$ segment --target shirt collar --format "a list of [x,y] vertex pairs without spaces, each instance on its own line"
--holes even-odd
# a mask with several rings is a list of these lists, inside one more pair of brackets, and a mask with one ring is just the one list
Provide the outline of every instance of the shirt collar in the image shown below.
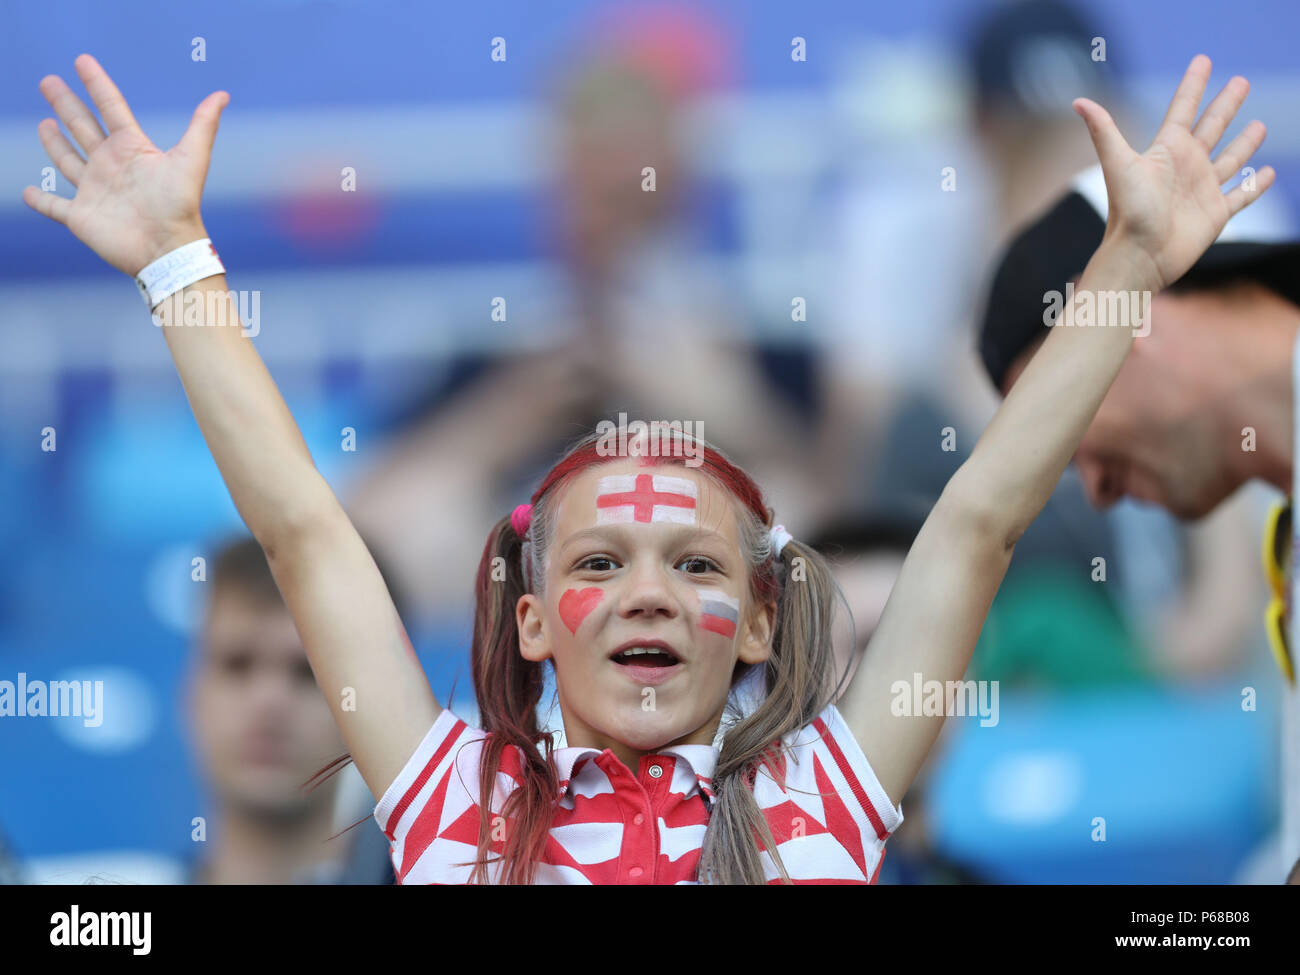
[[[702,793],[711,806],[714,798],[711,783],[718,756],[718,750],[714,745],[689,744],[674,746],[667,746],[657,750],[654,754],[671,755],[685,765],[686,770],[695,777]],[[592,760],[604,753],[596,747],[571,746],[556,750],[553,754],[559,786],[558,797],[563,798],[570,793],[575,770],[581,772],[580,765],[584,760]],[[621,762],[611,750],[610,757]]]

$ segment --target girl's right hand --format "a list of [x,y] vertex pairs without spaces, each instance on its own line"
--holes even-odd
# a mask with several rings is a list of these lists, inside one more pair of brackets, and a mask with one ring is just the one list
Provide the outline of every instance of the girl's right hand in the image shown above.
[[107,126],[106,135],[93,114],[60,77],[51,74],[41,80],[39,88],[84,152],[84,160],[51,118],[38,124],[39,136],[52,162],[77,191],[71,200],[28,186],[22,191],[25,204],[63,225],[112,266],[133,277],[156,258],[184,244],[207,236],[200,214],[200,201],[221,112],[230,99],[225,91],[214,92],[199,104],[181,141],[166,153],[159,150],[141,130],[122,95],[99,63],[87,53],[77,57],[74,65]]

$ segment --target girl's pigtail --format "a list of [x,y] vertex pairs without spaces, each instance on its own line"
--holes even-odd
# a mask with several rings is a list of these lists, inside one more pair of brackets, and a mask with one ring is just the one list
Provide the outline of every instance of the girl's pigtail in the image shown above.
[[[520,654],[516,610],[519,599],[527,592],[521,560],[523,544],[508,516],[492,527],[476,577],[476,607],[472,648],[472,673],[482,729],[488,733],[481,765],[478,855],[470,882],[530,883],[545,847],[559,785],[551,757],[553,741],[538,728],[537,709],[544,686],[544,665],[524,659]],[[520,782],[497,814],[491,810],[499,771],[505,771]],[[504,876],[489,877],[489,865],[504,862]],[[503,757],[509,767],[502,769]]]
[[[778,853],[771,825],[754,798],[753,787],[758,775],[771,775],[783,784],[784,770],[783,738],[807,726],[834,700],[834,657],[830,622],[837,590],[829,565],[816,550],[791,539],[770,563],[777,607],[772,655],[764,666],[765,697],[753,712],[737,721],[725,732],[713,779],[715,801],[701,856],[699,874],[701,882],[716,884],[763,884],[767,881],[758,844],[768,851],[782,881],[791,882]],[[788,838],[794,824],[780,830]]]

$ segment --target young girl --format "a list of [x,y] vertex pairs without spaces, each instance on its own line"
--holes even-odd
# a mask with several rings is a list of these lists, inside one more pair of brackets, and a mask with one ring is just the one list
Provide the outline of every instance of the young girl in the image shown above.
[[[93,58],[82,54],[75,64],[108,132],[59,77],[47,76],[40,88],[85,153],[84,159],[50,119],[38,128],[51,160],[78,191],[71,201],[27,186],[24,202],[65,226],[109,263],[135,278],[167,340],[192,409],[243,519],[262,545],[351,754],[378,803],[376,817],[392,839],[395,870],[407,882],[870,882],[902,813],[899,805],[938,733],[943,716],[896,716],[891,708],[895,681],[960,679],[1017,541],[1049,496],[1129,350],[1137,320],[1111,321],[1120,327],[1054,328],[961,468],[955,473],[920,531],[854,679],[839,692],[830,668],[831,583],[822,560],[776,527],[756,485],[711,447],[698,468],[672,459],[607,455],[587,440],[556,466],[531,500],[494,526],[478,572],[472,671],[485,731],[473,732],[436,702],[373,561],[313,461],[273,382],[241,328],[183,326],[238,322],[237,307],[200,217],[201,193],[226,92],[205,98],[178,146],[163,154],[143,134],[117,88]],[[1274,182],[1269,166],[1225,195],[1221,189],[1261,145],[1265,127],[1253,122],[1212,160],[1211,154],[1246,96],[1246,80],[1233,77],[1197,121],[1211,63],[1201,55],[1190,64],[1151,147],[1141,156],[1128,146],[1104,108],[1076,99],[1104,170],[1110,202],[1106,235],[1074,291],[1081,308],[1099,292],[1157,291],[1181,277],[1230,218]],[[535,718],[546,660],[552,663],[568,746],[554,753]],[[727,714],[728,693],[742,681],[757,692],[743,714]]]

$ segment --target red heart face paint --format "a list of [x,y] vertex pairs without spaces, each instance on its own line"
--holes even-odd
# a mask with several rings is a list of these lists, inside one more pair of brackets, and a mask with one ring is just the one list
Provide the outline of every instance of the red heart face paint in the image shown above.
[[586,617],[603,598],[604,591],[597,587],[588,587],[580,590],[569,589],[564,592],[559,601],[559,614],[566,627],[574,634]]

